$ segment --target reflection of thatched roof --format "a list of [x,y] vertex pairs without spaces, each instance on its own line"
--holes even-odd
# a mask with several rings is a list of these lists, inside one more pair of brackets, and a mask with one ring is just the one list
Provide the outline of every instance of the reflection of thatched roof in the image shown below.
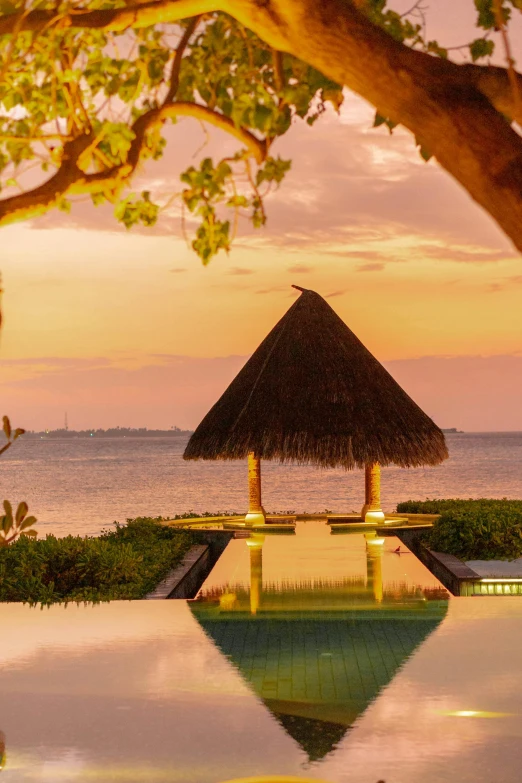
[[416,612],[407,607],[402,615],[382,609],[375,618],[369,619],[356,612],[334,613],[325,612],[316,620],[280,614],[278,618],[244,614],[234,619],[232,613],[211,614],[204,602],[190,602],[190,609],[207,635],[234,666],[288,734],[294,738],[312,761],[322,758],[336,747],[346,732],[392,679],[399,668],[437,627],[447,612],[447,602],[418,607]]
[[409,467],[438,464],[448,456],[443,433],[403,390],[335,313],[323,298],[313,291],[304,290],[300,297],[272,330],[192,435],[184,454],[184,459],[244,459],[251,450],[264,459],[352,468],[375,462]]

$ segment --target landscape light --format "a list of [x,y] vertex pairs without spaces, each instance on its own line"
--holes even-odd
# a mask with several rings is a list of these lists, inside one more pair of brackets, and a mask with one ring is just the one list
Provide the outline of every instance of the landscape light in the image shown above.
[[445,711],[441,713],[446,716],[455,717],[463,717],[486,718],[494,718],[507,717],[511,715],[511,713],[492,712],[479,710],[456,710],[454,711]]

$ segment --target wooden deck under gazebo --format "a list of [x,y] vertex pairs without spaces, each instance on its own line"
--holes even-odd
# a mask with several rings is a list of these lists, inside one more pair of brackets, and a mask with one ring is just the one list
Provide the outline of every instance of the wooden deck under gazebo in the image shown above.
[[256,527],[267,522],[261,494],[261,459],[329,467],[359,468],[365,470],[365,498],[360,517],[368,524],[382,524],[385,520],[380,497],[380,467],[392,464],[407,468],[438,464],[448,457],[444,434],[407,394],[367,349],[320,295],[313,291],[294,286],[302,293],[261,344],[194,432],[184,452],[184,459],[248,459],[249,509],[245,519],[245,526]]

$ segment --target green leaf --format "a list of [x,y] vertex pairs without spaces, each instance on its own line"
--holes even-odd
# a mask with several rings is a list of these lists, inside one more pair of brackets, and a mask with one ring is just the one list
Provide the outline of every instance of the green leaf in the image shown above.
[[33,538],[36,538],[38,535],[37,531],[33,530],[23,530],[25,531],[21,532],[21,536],[25,536]]
[[433,157],[433,153],[430,152],[416,136],[415,138],[416,143],[419,149],[419,153],[423,159],[427,162]]
[[21,502],[18,506],[15,518],[17,525],[20,525],[23,521],[27,514],[28,510],[28,506],[26,502]]
[[3,504],[5,512],[5,516],[9,519],[10,519],[12,525],[13,519],[13,512],[11,503],[7,500],[4,500]]
[[494,42],[483,38],[481,38],[474,41],[469,45],[470,53],[471,57],[474,62],[481,58],[492,55],[494,48]]
[[[37,521],[36,517],[32,516],[29,516],[24,520],[20,526],[20,531],[24,531],[25,530],[29,527],[35,524]],[[31,532],[35,535],[36,535],[36,531]]]
[[17,6],[9,0],[0,0],[0,15],[7,16],[17,12]]

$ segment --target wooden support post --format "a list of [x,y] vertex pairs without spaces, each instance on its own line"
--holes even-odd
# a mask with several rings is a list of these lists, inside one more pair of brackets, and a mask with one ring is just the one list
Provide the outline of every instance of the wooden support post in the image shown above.
[[385,516],[381,508],[380,493],[380,467],[379,463],[373,463],[366,466],[365,471],[366,494],[364,512],[364,521],[368,523],[384,523]]
[[260,458],[256,456],[252,451],[248,455],[248,475],[249,497],[249,509],[245,519],[245,526],[261,525],[266,523],[266,516],[262,505],[261,496],[261,465]]

